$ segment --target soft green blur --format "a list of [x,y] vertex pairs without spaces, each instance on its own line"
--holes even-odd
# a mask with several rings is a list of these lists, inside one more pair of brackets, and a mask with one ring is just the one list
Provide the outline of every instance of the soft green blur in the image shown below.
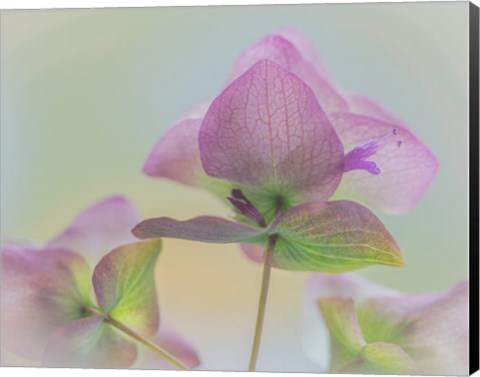
[[[142,164],[155,141],[179,114],[197,102],[217,95],[232,64],[243,49],[267,33],[286,26],[297,28],[315,42],[326,66],[343,90],[371,95],[406,122],[438,157],[441,172],[419,205],[403,218],[377,213],[397,239],[406,260],[405,268],[375,267],[361,272],[377,281],[407,292],[422,292],[445,289],[468,275],[468,2],[433,3],[157,8],[77,10],[1,11],[1,236],[45,241],[67,224],[80,210],[95,200],[120,192],[130,197],[147,217],[163,215],[183,219],[202,214],[230,216],[232,212],[208,193],[163,180],[149,179],[141,173]],[[242,257],[234,245],[211,245],[166,239],[157,271],[162,317],[190,339],[200,352],[203,369],[246,370],[252,338],[262,269]],[[301,294],[307,274],[274,270],[258,369],[274,371],[317,371],[301,350]]]

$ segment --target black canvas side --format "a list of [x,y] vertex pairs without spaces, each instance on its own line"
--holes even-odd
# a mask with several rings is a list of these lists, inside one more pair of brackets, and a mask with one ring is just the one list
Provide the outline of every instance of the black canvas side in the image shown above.
[[470,1],[469,10],[469,93],[470,97],[469,112],[470,134],[470,199],[470,237],[469,241],[470,247],[470,344],[469,350],[470,354],[470,375],[479,370],[479,250],[479,150],[479,8]]

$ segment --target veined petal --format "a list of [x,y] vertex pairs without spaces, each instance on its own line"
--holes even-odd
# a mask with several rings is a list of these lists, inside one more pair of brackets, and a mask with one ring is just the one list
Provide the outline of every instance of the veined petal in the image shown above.
[[131,228],[141,220],[138,211],[130,201],[124,197],[120,196],[115,196],[97,202],[92,205],[79,214],[65,230],[48,242],[47,247],[65,248],[76,251],[87,258],[92,265],[96,264],[100,258],[115,247],[125,243],[135,241],[130,232]]
[[368,206],[376,207],[393,214],[403,214],[410,210],[421,198],[436,176],[438,169],[438,163],[432,152],[407,129],[396,124],[387,123],[370,117],[348,113],[337,113],[330,116],[333,124],[347,151],[373,140],[380,140],[394,131],[391,142],[386,143],[368,158],[380,168],[380,173],[375,175],[363,170],[353,170],[344,174],[342,181],[335,195],[335,199],[352,199]]
[[307,203],[291,208],[275,221],[271,226],[270,233],[279,235],[275,248],[272,266],[283,269],[335,273],[350,271],[377,264],[392,266],[403,266],[403,259],[397,244],[393,238],[377,217],[366,208],[354,202],[348,201],[323,202],[318,201]]
[[197,107],[182,115],[178,121],[160,137],[152,149],[143,167],[143,172],[148,176],[164,178],[170,179],[186,185],[201,187],[211,192],[225,202],[227,202],[227,197],[233,188],[230,182],[210,177],[204,171],[200,160],[199,143],[199,131],[203,116],[208,107],[209,103],[201,103]]
[[101,259],[95,268],[92,280],[98,303],[107,315],[144,336],[149,337],[156,333],[159,323],[159,312],[154,277],[155,265],[161,249],[161,240],[155,239],[121,246],[115,249]]
[[91,285],[89,267],[81,256],[69,251],[58,249],[49,249],[35,250],[16,248],[5,248],[1,250],[2,256],[1,313],[2,347],[21,357],[40,361],[48,339],[57,328],[70,321],[84,317],[83,308],[90,304],[90,291]]
[[[185,365],[190,369],[196,368],[200,363],[199,356],[191,344],[171,327],[163,321],[157,333],[151,340],[153,342]],[[140,350],[138,359],[133,368],[144,369],[179,369],[177,367],[165,359],[159,356],[159,354],[145,347]]]
[[280,197],[288,200],[288,196],[309,196],[316,194],[322,198],[329,198],[338,185],[343,169],[343,148],[328,119],[320,107],[311,89],[295,75],[269,60],[261,60],[231,84],[214,100],[205,117],[200,130],[200,150],[203,167],[210,176],[226,179],[259,190],[265,195],[264,202],[275,202],[275,198]]
[[43,359],[43,365],[50,367],[105,368],[126,368],[133,364],[137,356],[137,349],[136,345],[106,322],[102,316],[94,316],[81,319],[68,323],[57,330],[49,340]]
[[209,216],[202,216],[190,220],[180,221],[165,217],[156,218],[145,220],[136,226],[131,232],[139,239],[158,238],[156,237],[174,238],[204,242],[213,243],[261,242],[266,237],[265,231],[236,222],[220,218]]
[[314,363],[319,366],[320,371],[328,371],[330,364],[330,348],[329,344],[330,338],[325,322],[318,308],[318,301],[323,298],[334,296],[349,297],[353,298],[357,304],[369,297],[376,296],[388,296],[386,295],[399,296],[397,292],[372,282],[358,275],[347,273],[335,275],[315,273],[310,275],[306,283],[303,298],[303,328],[304,328],[302,340],[303,348],[309,359]]
[[[230,83],[248,70],[253,65],[261,60],[267,59],[281,66],[301,78],[305,83],[311,87],[316,96],[323,110],[327,113],[338,111],[348,111],[349,107],[345,100],[327,80],[323,77],[318,69],[307,58],[313,59],[312,47],[307,45],[305,38],[301,38],[297,33],[296,37],[293,31],[285,31],[268,35],[245,50],[243,52],[234,64],[227,82]],[[303,52],[309,57],[303,55],[295,45],[294,39],[301,44]]]

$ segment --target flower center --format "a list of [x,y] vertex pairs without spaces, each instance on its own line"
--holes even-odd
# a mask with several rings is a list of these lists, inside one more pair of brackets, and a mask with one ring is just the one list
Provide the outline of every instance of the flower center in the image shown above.
[[233,189],[231,192],[231,197],[227,198],[232,204],[237,212],[255,223],[264,229],[266,226],[266,222],[262,215],[254,205],[248,200],[240,189]]
[[398,135],[398,131],[395,127],[391,132],[378,139],[371,140],[364,144],[357,146],[347,153],[345,154],[344,167],[344,172],[355,170],[364,170],[375,175],[379,174],[381,171],[375,162],[365,160],[369,157],[377,153],[381,149],[390,144],[396,144],[398,148],[402,145],[402,141],[394,140],[388,140]]

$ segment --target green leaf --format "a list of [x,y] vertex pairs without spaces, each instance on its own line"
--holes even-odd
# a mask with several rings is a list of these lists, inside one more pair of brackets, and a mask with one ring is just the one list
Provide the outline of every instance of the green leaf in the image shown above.
[[366,208],[354,202],[348,201],[335,201],[333,202],[310,202],[289,209],[273,223],[270,229],[270,234],[278,234],[279,238],[275,247],[273,266],[281,269],[338,273],[362,268],[372,265],[403,266],[403,259],[399,248],[394,239],[381,222],[373,213]]
[[344,298],[336,296],[319,300],[319,306],[330,333],[331,349],[332,354],[331,367],[331,371],[339,371],[359,359],[362,348],[366,344],[357,320],[354,301],[350,298]]
[[154,278],[155,265],[161,249],[161,240],[157,239],[125,245],[113,250],[102,259],[95,268],[93,276],[93,284],[99,305],[109,316],[144,336],[150,337],[156,332],[159,322],[159,313]]
[[134,343],[128,340],[115,329],[106,322],[102,316],[93,316],[68,323],[57,330],[50,338],[45,351],[42,363],[44,366],[59,367],[110,368],[127,368],[135,362],[137,355],[137,349]]
[[362,349],[362,357],[372,368],[376,372],[399,373],[416,374],[417,370],[417,365],[414,359],[409,355],[400,347],[397,345],[390,343],[377,342],[368,344]]

